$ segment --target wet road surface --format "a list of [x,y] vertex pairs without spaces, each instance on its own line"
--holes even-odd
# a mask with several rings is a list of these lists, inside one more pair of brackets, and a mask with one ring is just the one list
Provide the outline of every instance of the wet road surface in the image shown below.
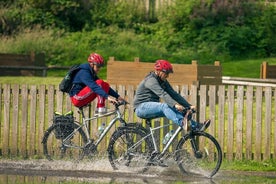
[[0,183],[9,184],[9,180],[14,181],[14,177],[29,177],[36,178],[39,184],[42,182],[47,184],[56,181],[57,183],[61,183],[61,181],[82,181],[94,183],[138,183],[166,183],[170,184],[182,182],[187,183],[276,183],[276,172],[254,172],[246,171],[248,172],[234,171],[220,171],[211,179],[204,177],[182,175],[176,165],[173,165],[167,168],[154,167],[146,173],[140,174],[134,172],[124,171],[113,171],[108,161],[104,159],[93,161],[84,161],[79,163],[60,161],[51,162],[43,159],[36,160],[0,160]]

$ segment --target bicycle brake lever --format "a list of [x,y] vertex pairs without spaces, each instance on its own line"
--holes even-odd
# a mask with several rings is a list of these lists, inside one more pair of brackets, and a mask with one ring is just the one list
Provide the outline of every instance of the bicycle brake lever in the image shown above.
[[124,100],[123,103],[125,105],[129,104],[130,103]]
[[197,112],[195,111],[197,110],[193,108],[193,109],[189,107],[184,107],[186,108],[182,111],[187,111],[185,112],[190,111],[193,113]]
[[118,107],[122,105],[125,105],[130,104],[126,101],[124,100],[119,102],[115,104],[114,103],[115,107]]

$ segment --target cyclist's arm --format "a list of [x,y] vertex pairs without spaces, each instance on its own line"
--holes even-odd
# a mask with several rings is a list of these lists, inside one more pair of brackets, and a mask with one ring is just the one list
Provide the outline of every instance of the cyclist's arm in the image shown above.
[[109,90],[108,94],[116,98],[117,100],[120,96],[115,90],[110,87]]
[[171,97],[169,93],[168,93],[162,88],[157,80],[158,79],[151,77],[153,78],[149,78],[145,83],[145,87],[149,89],[156,95],[160,98],[164,100],[169,106],[174,107],[175,104],[177,104],[177,101],[176,101]]
[[166,87],[165,87],[167,91],[174,100],[179,104],[186,108],[187,107],[191,107],[192,105],[186,101],[187,100],[174,90],[168,82],[166,82]]

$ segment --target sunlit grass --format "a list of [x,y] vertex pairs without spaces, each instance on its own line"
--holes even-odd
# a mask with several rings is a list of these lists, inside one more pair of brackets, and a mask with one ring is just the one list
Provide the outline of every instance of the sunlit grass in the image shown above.
[[57,85],[61,82],[62,78],[62,77],[29,77],[25,77],[19,76],[21,77],[15,76],[17,77],[0,77],[0,83],[3,84],[21,84],[38,85],[44,84],[47,85]]
[[270,65],[276,65],[276,58],[265,58],[261,59],[254,59],[242,60],[227,62],[223,62],[221,63],[222,67],[222,72],[223,76],[241,77],[252,78],[260,78],[260,69],[262,62],[266,61]]
[[236,160],[232,161],[223,160],[221,167],[222,170],[233,170],[250,171],[276,171],[276,164],[275,160],[272,160],[260,162],[249,160],[240,161]]

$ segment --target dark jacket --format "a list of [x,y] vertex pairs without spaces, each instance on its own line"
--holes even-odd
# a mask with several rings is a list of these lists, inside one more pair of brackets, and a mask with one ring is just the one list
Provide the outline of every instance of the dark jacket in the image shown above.
[[166,103],[170,106],[172,107],[177,103],[178,103],[185,107],[190,107],[191,105],[178,93],[173,89],[167,80],[163,81],[153,72],[152,72],[146,76],[144,80],[140,83],[137,89],[134,101],[134,108],[137,108],[139,104],[143,103],[144,102],[160,102],[160,97]]
[[89,63],[84,63],[86,64],[81,64],[80,67],[81,69],[78,71],[74,77],[73,82],[73,86],[70,92],[69,93],[70,97],[71,97],[80,92],[84,87],[88,86],[92,91],[101,96],[107,99],[109,94],[110,95],[116,98],[120,97],[118,96],[120,95],[116,92],[111,88],[110,88],[108,93],[105,92],[95,81],[99,78],[94,71],[90,66]]

